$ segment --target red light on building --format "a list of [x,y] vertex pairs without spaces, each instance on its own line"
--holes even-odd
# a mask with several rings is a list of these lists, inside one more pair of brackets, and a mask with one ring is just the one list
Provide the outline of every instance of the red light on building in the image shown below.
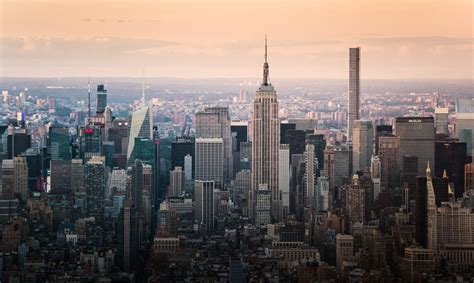
[[92,135],[94,133],[94,129],[92,128],[85,128],[84,131],[85,134]]

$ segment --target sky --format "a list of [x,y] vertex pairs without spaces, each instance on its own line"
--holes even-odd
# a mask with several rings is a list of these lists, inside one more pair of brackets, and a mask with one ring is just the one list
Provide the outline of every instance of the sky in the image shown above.
[[474,79],[474,36],[474,0],[258,0],[83,0],[0,0],[0,77],[140,77],[144,68],[147,77],[170,77],[203,78],[230,77],[256,78],[261,77],[264,54],[264,36],[268,36],[268,54],[271,78],[348,78],[348,47],[361,46],[361,77],[373,79]]

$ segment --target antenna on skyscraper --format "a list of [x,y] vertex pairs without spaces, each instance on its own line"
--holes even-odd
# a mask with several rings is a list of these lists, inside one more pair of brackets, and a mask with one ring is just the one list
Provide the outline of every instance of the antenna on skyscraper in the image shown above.
[[265,35],[265,63],[267,63],[267,35]]
[[142,73],[142,99],[144,103],[145,101],[145,68],[143,64]]
[[89,75],[88,86],[88,118],[90,122],[91,116],[91,84],[90,77]]

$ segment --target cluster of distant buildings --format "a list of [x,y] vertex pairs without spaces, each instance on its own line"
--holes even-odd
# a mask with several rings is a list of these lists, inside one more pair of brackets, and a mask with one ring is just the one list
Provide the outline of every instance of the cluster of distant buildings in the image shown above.
[[[448,103],[433,104],[433,111],[420,115],[400,116],[388,121],[377,116],[373,109],[360,108],[360,47],[349,50],[349,86],[347,111],[336,107],[330,116],[312,111],[305,117],[294,118],[282,115],[276,90],[269,81],[269,66],[265,56],[262,82],[253,99],[251,119],[232,120],[231,108],[223,106],[206,106],[193,113],[191,126],[187,115],[172,114],[171,121],[182,125],[181,134],[171,138],[163,134],[162,123],[153,123],[159,101],[150,104],[143,98],[136,102],[130,117],[115,117],[107,101],[107,91],[104,85],[98,85],[94,114],[91,110],[90,91],[87,111],[73,111],[69,116],[77,126],[66,126],[56,123],[42,125],[21,114],[0,128],[1,191],[0,208],[0,279],[10,282],[78,281],[94,278],[98,281],[151,282],[182,281],[186,280],[236,282],[273,281],[392,281],[398,279],[409,281],[464,279],[472,278],[474,269],[474,167],[473,161],[474,99],[457,99],[454,111]],[[27,103],[25,93],[13,99],[3,91],[3,107]],[[56,102],[49,99],[35,105],[52,113]],[[242,92],[233,100],[237,103],[247,103],[247,92]],[[336,128],[347,124],[347,130]]]

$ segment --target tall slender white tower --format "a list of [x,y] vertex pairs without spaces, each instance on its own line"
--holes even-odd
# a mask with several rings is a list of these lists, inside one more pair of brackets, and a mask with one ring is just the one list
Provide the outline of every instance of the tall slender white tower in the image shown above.
[[278,185],[279,177],[279,151],[280,121],[278,115],[278,104],[276,91],[269,82],[269,66],[267,62],[267,41],[265,37],[265,60],[263,68],[263,81],[256,93],[254,100],[253,116],[252,125],[253,130],[252,153],[252,189],[250,194],[249,211],[252,218],[255,219],[256,194],[260,186],[265,185],[271,193],[271,217],[273,221],[277,221],[281,219],[281,196]]
[[352,140],[354,121],[360,119],[360,112],[359,114],[360,106],[360,46],[355,48],[350,48],[349,53],[349,78],[348,101],[348,123],[347,127],[348,131],[348,139]]

